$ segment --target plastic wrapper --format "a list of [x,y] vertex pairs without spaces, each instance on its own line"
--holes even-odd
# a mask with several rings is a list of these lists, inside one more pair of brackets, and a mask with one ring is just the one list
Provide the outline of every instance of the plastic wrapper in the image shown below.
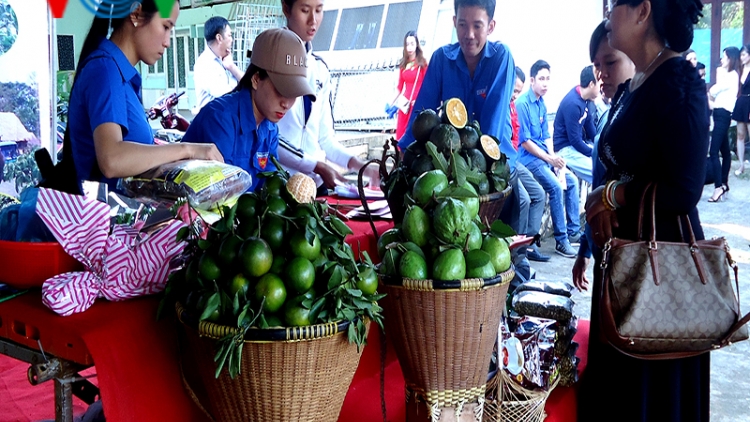
[[547,293],[532,291],[526,291],[514,295],[512,302],[512,307],[519,315],[533,316],[541,318],[553,319],[560,322],[567,322],[573,317],[573,308],[574,302],[569,298],[562,296]]
[[173,202],[180,198],[187,198],[192,207],[201,210],[210,210],[225,204],[231,204],[252,185],[252,178],[247,172],[238,167],[214,161],[196,160],[185,160],[166,164],[134,177],[119,179],[119,189],[126,194],[139,200],[159,202],[166,201]]
[[69,272],[57,275],[45,281],[42,287],[42,302],[53,311],[64,316],[84,311],[93,305],[96,299],[102,297],[112,301],[117,301],[161,292],[165,288],[170,268],[170,260],[182,253],[185,243],[176,241],[177,232],[186,225],[180,221],[172,220],[158,231],[144,233],[130,226],[122,225],[110,226],[110,208],[107,204],[78,195],[73,195],[49,189],[40,189],[36,208],[36,212],[68,254],[83,264],[86,271]]
[[559,281],[530,280],[517,287],[515,291],[516,294],[526,291],[535,291],[558,295],[567,297],[571,297],[574,288],[571,284]]
[[554,350],[556,335],[556,321],[548,319],[529,317],[522,317],[518,319],[514,318],[505,321],[501,330],[502,346],[500,354],[503,368],[521,386],[530,390],[541,389],[545,390],[553,384],[558,374],[556,359]]
[[577,331],[578,318],[573,316],[568,323],[562,323],[558,324],[556,346],[555,346],[557,355],[562,355],[566,353],[568,349],[572,342],[574,336]]
[[578,366],[580,359],[576,355],[579,345],[573,341],[565,354],[559,357],[558,364],[559,380],[559,385],[566,387],[572,385],[578,381]]

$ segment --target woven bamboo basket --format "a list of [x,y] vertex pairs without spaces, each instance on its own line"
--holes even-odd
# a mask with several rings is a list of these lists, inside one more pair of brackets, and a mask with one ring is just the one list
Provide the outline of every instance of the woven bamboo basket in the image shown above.
[[193,399],[216,422],[233,421],[315,421],[328,422],[337,420],[347,392],[361,357],[362,348],[348,342],[346,334],[349,322],[321,324],[313,326],[263,330],[255,329],[248,330],[242,352],[241,374],[232,380],[225,369],[216,379],[214,361],[216,340],[237,332],[235,328],[192,319],[181,305],[177,303],[177,314],[183,328],[180,338],[180,353],[184,384]]
[[515,273],[512,268],[492,279],[472,279],[449,281],[417,280],[381,277],[381,292],[388,294],[382,301],[387,335],[393,345],[402,368],[408,394],[416,394],[417,398],[426,402],[433,420],[439,419],[439,408],[454,407],[459,414],[465,403],[478,402],[480,406],[477,418],[481,420],[481,405],[484,399],[487,380],[487,371],[496,339],[509,284]]
[[510,378],[510,376],[500,368],[488,384],[485,403],[483,422],[543,422],[547,415],[544,410],[548,396],[556,386],[557,379],[547,391],[534,391],[523,388]]
[[498,219],[503,208],[505,202],[512,192],[512,186],[508,185],[503,191],[479,196],[480,207],[479,208],[479,216],[482,222],[488,221],[491,225],[491,223]]

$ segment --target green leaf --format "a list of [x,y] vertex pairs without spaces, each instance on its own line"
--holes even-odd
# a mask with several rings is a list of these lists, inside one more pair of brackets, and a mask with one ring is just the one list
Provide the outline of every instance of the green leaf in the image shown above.
[[433,164],[436,169],[440,170],[447,175],[449,174],[449,167],[448,163],[442,153],[438,152],[437,147],[431,142],[429,140],[426,144],[426,148],[428,153],[432,159]]
[[439,198],[449,197],[458,199],[463,198],[477,198],[478,195],[471,191],[465,188],[461,187],[453,187],[448,190],[444,191],[446,193],[437,195],[438,199]]
[[201,239],[199,240],[198,241],[198,246],[200,249],[205,251],[205,250],[209,249],[212,245],[212,244],[210,241],[202,239]]
[[338,265],[334,270],[328,282],[328,289],[332,289],[338,286],[342,283],[343,279],[342,268]]
[[353,234],[353,232],[342,220],[335,216],[330,216],[330,222],[334,230],[343,237],[345,237],[348,235]]
[[356,317],[354,310],[347,308],[345,308],[341,311],[343,316],[345,320],[353,321]]
[[244,344],[244,341],[240,341],[238,342],[234,342],[234,346],[232,363],[229,368],[230,370],[230,377],[233,379],[241,373],[242,353],[243,348]]
[[365,300],[357,298],[352,298],[352,302],[358,309],[365,310],[370,309],[373,303],[366,300]]
[[357,298],[362,297],[363,295],[362,291],[359,289],[346,289],[346,292],[351,296]]
[[492,222],[490,230],[492,234],[496,236],[501,238],[510,237],[516,235],[516,232],[508,225],[498,219]]
[[215,291],[209,298],[206,303],[206,306],[201,315],[200,318],[201,321],[206,320],[214,311],[218,310],[221,304],[221,297],[219,293]]
[[189,234],[189,229],[187,226],[179,229],[176,235],[176,241],[179,242],[187,239]]
[[364,250],[362,250],[361,253],[361,255],[364,261],[368,266],[372,267],[374,266],[373,262],[370,257],[368,252]]
[[454,165],[454,171],[453,175],[456,182],[458,186],[465,186],[467,178],[466,176],[469,168],[465,160],[461,156],[456,154],[452,154],[452,160],[455,164]]
[[308,298],[304,300],[299,304],[304,308],[309,310],[310,309],[311,309],[313,303],[313,299],[312,298]]
[[239,297],[240,291],[237,291],[234,296],[232,302],[232,314],[236,316],[237,315],[239,314],[240,310]]

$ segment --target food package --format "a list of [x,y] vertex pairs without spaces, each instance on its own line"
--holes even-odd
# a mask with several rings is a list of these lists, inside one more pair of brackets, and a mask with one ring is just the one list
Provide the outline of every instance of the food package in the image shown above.
[[571,297],[574,287],[568,283],[557,281],[530,280],[517,287],[515,291],[516,294],[526,291],[535,291],[558,295],[567,297]]
[[502,341],[500,354],[503,369],[521,386],[530,390],[542,389],[547,390],[555,381],[558,372],[554,349],[556,334],[556,321],[548,319],[525,317],[518,319],[512,318],[504,320],[501,330]]
[[514,311],[521,315],[533,316],[541,318],[553,319],[562,322],[567,322],[573,317],[573,308],[574,302],[569,298],[562,296],[546,293],[534,291],[525,291],[514,295],[512,302],[512,307]]
[[120,179],[118,187],[123,193],[140,200],[156,202],[165,201],[173,202],[180,198],[186,198],[193,208],[200,210],[211,210],[225,204],[231,204],[252,185],[252,178],[248,173],[239,167],[215,161],[197,160],[183,160],[162,165],[137,176]]
[[556,347],[556,352],[558,356],[564,355],[568,350],[568,349],[573,342],[573,338],[577,330],[577,326],[578,318],[573,316],[568,323],[562,323],[558,324],[557,335]]
[[558,367],[560,380],[558,385],[565,387],[572,385],[578,381],[578,365],[580,361],[576,354],[579,344],[573,341],[565,354],[559,357],[559,362]]

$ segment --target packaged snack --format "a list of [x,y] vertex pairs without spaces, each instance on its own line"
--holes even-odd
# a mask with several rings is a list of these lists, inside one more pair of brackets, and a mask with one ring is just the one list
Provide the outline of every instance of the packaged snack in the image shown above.
[[252,178],[247,172],[238,167],[214,161],[196,160],[184,160],[162,165],[137,176],[120,179],[118,187],[123,193],[140,200],[155,202],[173,202],[180,198],[187,198],[192,207],[201,210],[211,210],[225,204],[231,204],[252,185]]
[[567,297],[571,297],[574,288],[571,284],[559,281],[530,280],[517,287],[515,291],[516,294],[526,291],[535,291],[553,294]]
[[543,318],[553,319],[562,322],[567,322],[573,317],[573,301],[569,298],[552,294],[534,291],[526,291],[514,295],[512,302],[512,307],[518,314]]
[[532,390],[549,388],[554,382],[557,376],[557,365],[554,350],[556,335],[556,324],[554,320],[529,317],[522,317],[518,318],[510,318],[503,323],[502,336],[502,349],[501,353],[503,370],[510,374],[514,380],[523,387]]
[[561,386],[570,386],[578,381],[578,364],[580,360],[576,355],[577,350],[579,346],[578,343],[572,342],[570,346],[565,354],[559,357],[559,364],[558,366]]

